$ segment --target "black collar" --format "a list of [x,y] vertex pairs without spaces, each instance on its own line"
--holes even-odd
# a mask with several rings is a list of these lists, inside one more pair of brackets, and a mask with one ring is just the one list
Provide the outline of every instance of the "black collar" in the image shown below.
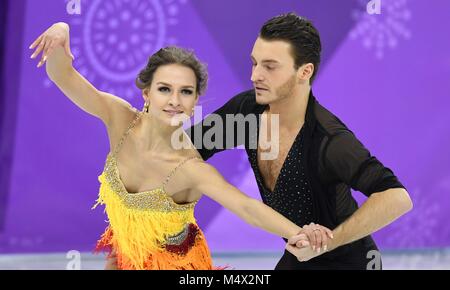
[[316,122],[315,112],[314,112],[317,101],[313,94],[312,90],[311,88],[309,95],[305,118],[305,124],[308,128],[309,129],[308,131],[311,137],[313,133],[315,128]]

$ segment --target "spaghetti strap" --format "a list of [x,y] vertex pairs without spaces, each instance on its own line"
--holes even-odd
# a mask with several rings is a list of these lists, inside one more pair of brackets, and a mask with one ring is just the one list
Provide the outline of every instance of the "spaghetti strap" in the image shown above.
[[178,168],[180,167],[188,161],[194,159],[200,159],[200,158],[196,156],[191,156],[193,157],[189,157],[180,162],[168,175],[164,181],[162,185],[162,190],[165,191],[165,187],[168,183],[170,179]]
[[115,147],[112,153],[113,157],[116,157],[117,154],[120,150],[126,138],[134,127],[142,115],[142,112],[135,109],[135,116],[133,120],[128,126],[126,130],[121,137],[118,144]]

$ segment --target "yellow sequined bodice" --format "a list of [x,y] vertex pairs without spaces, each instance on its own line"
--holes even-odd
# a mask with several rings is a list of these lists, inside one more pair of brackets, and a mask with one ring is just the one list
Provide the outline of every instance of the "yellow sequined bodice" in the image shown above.
[[184,204],[179,204],[175,203],[165,190],[163,186],[147,191],[136,193],[128,193],[120,177],[120,174],[117,166],[117,162],[113,155],[110,153],[107,157],[103,173],[98,177],[103,186],[105,181],[108,182],[109,187],[114,191],[127,207],[141,209],[148,209],[164,211],[180,211],[193,210],[198,201]]
[[212,260],[203,233],[198,227],[194,215],[194,209],[197,201],[185,204],[177,204],[165,190],[165,186],[176,169],[187,161],[197,157],[191,157],[184,160],[175,167],[163,183],[161,187],[148,191],[136,193],[129,193],[120,177],[116,156],[125,138],[140,116],[139,113],[122,137],[114,152],[108,154],[103,172],[99,177],[100,185],[99,196],[94,208],[99,204],[104,204],[108,219],[109,225],[97,244],[97,249],[113,249],[117,253],[119,269],[212,269]]

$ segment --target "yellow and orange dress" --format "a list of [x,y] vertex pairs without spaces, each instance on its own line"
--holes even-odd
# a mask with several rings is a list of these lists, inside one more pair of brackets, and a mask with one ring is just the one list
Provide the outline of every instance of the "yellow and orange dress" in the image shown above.
[[117,268],[123,269],[152,270],[150,269],[205,270],[213,269],[212,259],[204,235],[198,226],[194,217],[194,209],[197,202],[185,204],[176,204],[164,189],[170,177],[178,167],[192,158],[185,159],[170,173],[161,187],[149,191],[137,193],[129,193],[121,180],[117,165],[116,155],[127,135],[139,118],[140,112],[123,136],[114,152],[108,154],[103,172],[99,177],[100,184],[99,197],[93,208],[100,204],[104,204],[109,224],[96,246],[95,252],[105,250],[112,256],[113,249],[117,260]]

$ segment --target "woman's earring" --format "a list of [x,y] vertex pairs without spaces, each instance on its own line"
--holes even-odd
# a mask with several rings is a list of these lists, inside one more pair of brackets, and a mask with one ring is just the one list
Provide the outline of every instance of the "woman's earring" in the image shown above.
[[194,109],[191,113],[191,117],[194,116]]
[[149,112],[149,108],[150,104],[146,101],[144,104],[143,110],[141,110],[145,113],[148,113]]

